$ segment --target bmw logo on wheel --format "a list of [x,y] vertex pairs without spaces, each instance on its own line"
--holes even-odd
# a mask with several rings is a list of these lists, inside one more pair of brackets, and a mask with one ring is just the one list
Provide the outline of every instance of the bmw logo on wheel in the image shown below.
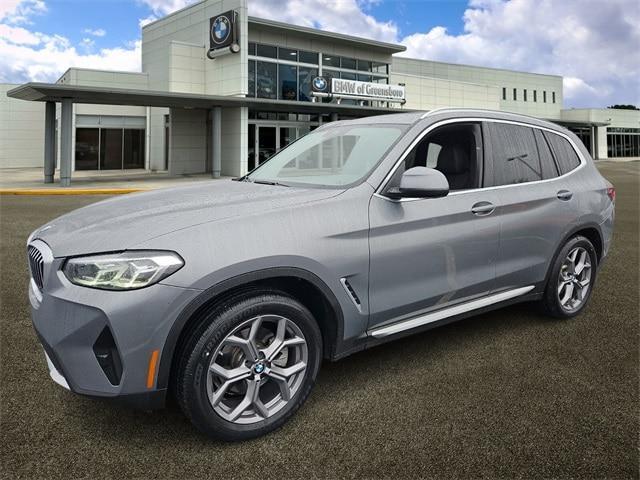
[[328,84],[327,80],[323,77],[315,77],[312,82],[312,85],[314,90],[319,92],[323,92],[327,90]]
[[218,45],[224,44],[228,40],[231,33],[231,22],[227,16],[222,15],[214,19],[212,23],[211,30],[211,38],[214,43]]

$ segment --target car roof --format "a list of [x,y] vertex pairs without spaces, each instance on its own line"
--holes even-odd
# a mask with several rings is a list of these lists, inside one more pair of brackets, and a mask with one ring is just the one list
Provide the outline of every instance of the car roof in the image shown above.
[[426,111],[416,111],[397,113],[366,117],[350,120],[345,120],[338,122],[333,122],[325,125],[335,125],[335,123],[346,124],[365,124],[369,125],[378,124],[394,124],[409,125],[416,124],[423,120],[429,121],[431,123],[445,119],[462,118],[469,117],[483,119],[494,119],[519,122],[567,133],[567,129],[555,123],[526,115],[501,111],[485,109],[463,108],[447,108],[449,107]]

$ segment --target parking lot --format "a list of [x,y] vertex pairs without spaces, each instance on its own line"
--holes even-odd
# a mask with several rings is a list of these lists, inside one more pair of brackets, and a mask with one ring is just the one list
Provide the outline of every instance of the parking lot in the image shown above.
[[638,478],[639,391],[639,204],[640,162],[600,163],[601,172],[615,184],[618,193],[615,237],[611,253],[600,274],[590,305],[582,316],[566,321],[552,321],[531,305],[521,305],[482,315],[354,355],[334,364],[324,364],[311,398],[286,426],[267,437],[239,444],[215,443],[198,433],[175,406],[153,413],[138,412],[71,394],[50,381],[42,351],[31,327],[28,304],[25,241],[32,229],[65,212],[106,197],[100,196],[0,196],[1,245],[0,402],[1,478],[336,478],[340,477],[431,478],[530,478],[535,477]]

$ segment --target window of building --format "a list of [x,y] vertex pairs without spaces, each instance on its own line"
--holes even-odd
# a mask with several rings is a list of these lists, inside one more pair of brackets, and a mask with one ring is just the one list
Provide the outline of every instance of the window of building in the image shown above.
[[123,129],[123,159],[122,168],[127,169],[139,169],[144,168],[145,158],[145,130],[141,129]]
[[297,61],[298,59],[298,51],[296,50],[282,47],[278,47],[278,58],[282,60],[291,61]]
[[407,156],[404,162],[403,168],[399,168],[392,181],[392,185],[397,185],[404,171],[419,166],[434,168],[442,172],[449,182],[450,190],[461,190],[480,187],[480,174],[479,169],[480,161],[479,154],[482,150],[482,139],[480,125],[476,123],[457,123],[450,125],[442,126],[425,136]]
[[547,92],[545,91],[543,91],[543,103],[546,103],[547,101]]
[[318,58],[319,54],[316,52],[314,52],[299,50],[298,54],[298,58],[301,63],[305,63],[317,65],[318,63]]
[[537,90],[533,90],[533,102],[537,102]]
[[256,55],[262,57],[273,58],[277,58],[277,47],[269,45],[260,44],[256,44]]
[[248,60],[248,90],[247,97],[256,97],[256,60]]
[[506,87],[503,87],[502,90],[502,99],[505,100],[506,100],[507,95],[507,91]]
[[357,60],[352,58],[351,58],[342,57],[341,62],[341,68],[345,69],[356,70],[357,66]]
[[493,177],[492,186],[517,184],[541,180],[543,178],[539,155],[533,131],[530,127],[494,122],[485,122],[491,154]]
[[523,92],[523,99],[526,103],[527,101],[527,89],[524,89]]
[[278,65],[275,63],[260,61],[256,61],[256,96],[259,98],[277,99],[277,69]]
[[388,74],[388,64],[374,61],[373,63],[372,61],[372,67],[371,71],[375,73]]
[[311,84],[312,80],[318,75],[318,69],[314,68],[304,67],[300,66],[298,70],[298,101],[311,101],[313,97],[312,97],[311,93],[312,89]]
[[278,93],[278,99],[294,101],[297,99],[297,90],[298,92],[297,83],[297,66],[281,64],[278,67],[278,86],[279,84]]
[[631,157],[640,157],[640,128],[626,127],[607,127],[607,143],[608,157],[612,158]]
[[552,103],[554,103],[555,105],[556,101],[556,93],[554,90],[552,93]]
[[372,70],[372,63],[371,61],[361,60],[357,60],[357,70],[371,72]]
[[367,82],[371,82],[372,80],[372,76],[370,75],[358,74],[357,77],[358,81]]
[[340,57],[335,55],[328,54],[324,54],[322,62],[323,62],[323,66],[326,66],[338,68],[340,67]]
[[556,134],[548,132],[544,132],[544,135],[550,146],[561,174],[567,173],[576,168],[580,165],[580,160],[576,152],[570,142],[566,138]]
[[517,90],[515,87],[513,90],[513,100],[516,101],[517,99]]
[[75,170],[98,170],[99,152],[99,128],[76,128],[75,159]]
[[253,42],[249,42],[248,45],[248,55],[256,55],[256,44]]

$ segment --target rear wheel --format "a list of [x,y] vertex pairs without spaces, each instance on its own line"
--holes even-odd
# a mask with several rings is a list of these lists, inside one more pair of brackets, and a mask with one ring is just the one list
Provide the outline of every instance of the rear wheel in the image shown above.
[[584,309],[591,295],[597,272],[597,256],[594,246],[586,237],[578,236],[569,239],[555,259],[542,302],[545,309],[550,315],[559,318],[567,318],[575,316]]
[[311,313],[300,303],[284,293],[273,291],[253,291],[233,298],[206,315],[184,345],[176,378],[176,396],[184,412],[198,428],[210,436],[226,440],[242,440],[265,434],[281,426],[305,401],[315,381],[321,360],[322,345],[320,331]]

